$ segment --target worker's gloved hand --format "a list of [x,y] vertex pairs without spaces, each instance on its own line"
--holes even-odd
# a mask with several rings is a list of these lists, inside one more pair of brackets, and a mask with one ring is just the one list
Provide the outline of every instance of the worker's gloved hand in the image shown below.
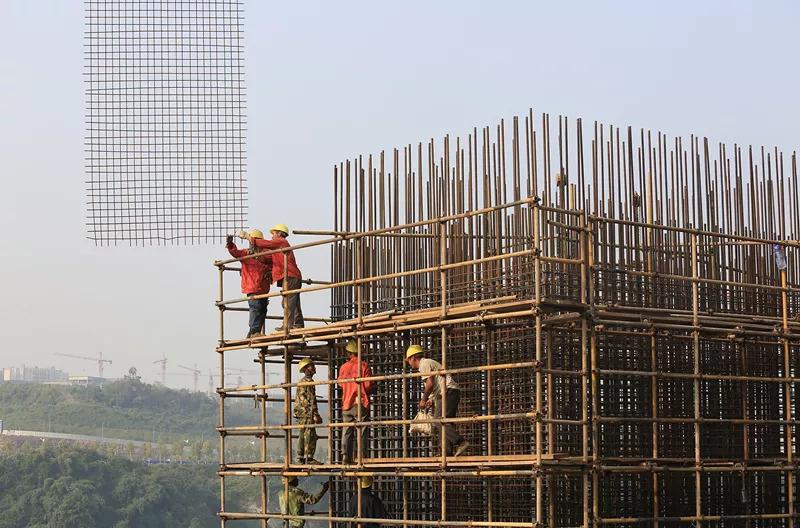
[[249,239],[249,237],[248,233],[242,230],[241,229],[238,233],[239,238],[244,239]]
[[423,410],[428,406],[428,401],[425,399],[421,399],[419,403],[419,407],[422,411]]
[[226,245],[229,245],[233,243],[233,235],[227,235],[226,238]]

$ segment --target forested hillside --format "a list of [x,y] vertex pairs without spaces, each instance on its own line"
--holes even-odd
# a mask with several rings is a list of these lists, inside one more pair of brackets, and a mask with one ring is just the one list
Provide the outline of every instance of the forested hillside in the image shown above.
[[[215,514],[219,506],[219,483],[214,465],[147,465],[100,454],[93,450],[66,446],[43,446],[34,448],[24,446],[11,453],[0,454],[0,528],[129,528],[184,527],[198,528],[220,526]],[[257,479],[231,479],[226,490],[227,499],[236,504],[240,512],[251,509],[253,499],[258,497]]]
[[[143,383],[134,378],[110,382],[101,387],[69,387],[33,384],[0,384],[0,420],[4,421],[6,429],[38,430],[93,435],[145,441],[152,440],[154,433],[159,441],[170,442],[187,438],[209,437],[214,436],[218,418],[217,401],[203,394]],[[226,422],[232,425],[257,422],[252,401],[231,401],[226,404]]]

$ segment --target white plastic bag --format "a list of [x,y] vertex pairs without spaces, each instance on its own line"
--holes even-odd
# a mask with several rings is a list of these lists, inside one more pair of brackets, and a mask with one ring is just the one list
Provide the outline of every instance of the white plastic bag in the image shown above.
[[420,410],[414,419],[414,423],[410,424],[409,429],[410,433],[417,433],[426,436],[430,436],[432,431],[432,424],[430,421],[432,418],[432,413],[428,410]]

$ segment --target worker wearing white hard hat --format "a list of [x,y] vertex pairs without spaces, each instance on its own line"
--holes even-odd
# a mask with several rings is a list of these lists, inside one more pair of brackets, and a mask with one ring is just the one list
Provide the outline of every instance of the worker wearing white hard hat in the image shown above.
[[[435,372],[443,370],[443,366],[437,361],[424,357],[424,349],[418,344],[412,344],[406,350],[406,361],[411,368],[417,370],[423,374],[423,393],[419,405],[420,410],[433,406],[434,418],[441,418],[443,407],[446,407],[445,418],[452,418],[456,416],[460,397],[460,388],[450,374],[440,375]],[[458,456],[464,453],[468,448],[469,444],[450,423],[444,423],[444,429],[448,455]],[[441,429],[437,424],[432,429],[433,435],[438,438]],[[443,402],[443,393],[446,395]]]
[[[272,254],[272,278],[284,291],[301,289],[302,283],[302,275],[297,265],[293,250]],[[261,238],[253,238],[251,241],[254,247],[261,250],[274,250],[291,247],[287,239],[289,235],[289,229],[287,225],[278,223],[270,231],[272,238],[268,240]],[[283,297],[283,306],[288,315],[288,329],[304,327],[304,321],[299,294],[291,294]],[[282,325],[276,330],[283,331]]]

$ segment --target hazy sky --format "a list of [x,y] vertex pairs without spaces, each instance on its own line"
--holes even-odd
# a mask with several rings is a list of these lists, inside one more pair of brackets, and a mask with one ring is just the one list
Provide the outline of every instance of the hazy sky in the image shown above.
[[[618,124],[657,128],[673,135],[695,133],[719,140],[797,148],[800,121],[797,29],[800,25],[800,5],[796,2],[681,2],[385,1],[335,1],[279,2],[245,1],[245,63],[248,94],[248,152],[251,225],[261,227],[283,221],[293,228],[324,229],[331,227],[332,164],[343,158],[480,126],[533,109]],[[0,337],[0,365],[54,365],[74,373],[94,374],[97,365],[51,355],[56,351],[93,356],[101,351],[115,363],[105,370],[114,377],[135,365],[149,382],[157,378],[158,366],[151,363],[165,353],[170,361],[169,372],[182,372],[176,365],[216,367],[215,273],[210,263],[225,253],[218,247],[95,248],[85,237],[84,161],[83,2],[76,0],[0,0]],[[325,254],[299,256],[304,275],[326,280],[328,261]],[[305,302],[306,315],[325,314],[325,296]],[[171,376],[168,385],[190,386],[192,376]],[[248,368],[250,357],[242,352],[237,365]]]

